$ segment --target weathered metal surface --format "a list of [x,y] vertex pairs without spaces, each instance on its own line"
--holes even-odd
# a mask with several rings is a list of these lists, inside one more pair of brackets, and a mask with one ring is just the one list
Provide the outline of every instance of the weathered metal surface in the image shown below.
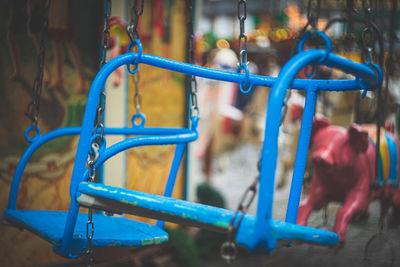
[[[98,208],[103,210],[137,215],[164,220],[186,225],[200,227],[221,232],[226,232],[235,211],[233,211],[178,199],[141,192],[99,184],[83,182],[79,186],[77,200],[82,206]],[[291,240],[298,240],[329,245],[337,244],[338,238],[336,234],[326,231],[274,220],[270,220],[270,230],[276,240],[286,239]],[[249,237],[255,234],[256,217],[254,215],[246,214],[239,228],[237,238],[238,243],[243,245],[248,246]]]
[[[117,247],[134,246],[139,247],[143,246],[160,244],[168,241],[168,234],[163,230],[158,227],[120,217],[112,217],[99,214],[93,214],[96,224],[93,238],[92,245],[98,247]],[[67,212],[59,211],[29,210],[6,210],[3,214],[3,219],[6,223],[10,223],[19,228],[28,230],[54,245],[59,246],[62,239],[66,220]],[[71,252],[78,254],[85,252],[87,247],[86,230],[87,213],[79,213],[71,244]]]

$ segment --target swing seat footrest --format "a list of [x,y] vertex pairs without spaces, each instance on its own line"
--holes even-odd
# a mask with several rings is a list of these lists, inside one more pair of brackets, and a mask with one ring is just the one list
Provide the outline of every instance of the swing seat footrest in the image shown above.
[[[131,220],[121,217],[117,217],[105,216],[101,214],[93,214],[94,230],[94,235],[92,241],[93,247],[123,247],[132,246],[139,247],[149,245],[161,244],[168,240],[168,234],[163,230],[158,227],[141,222]],[[32,210],[19,210],[9,209],[4,211],[3,216],[3,222],[21,229],[25,229],[37,235],[55,246],[59,246],[62,240],[68,212],[62,211]],[[84,253],[87,249],[86,224],[88,220],[88,213],[79,213],[76,224],[70,251],[74,255],[79,255]]]

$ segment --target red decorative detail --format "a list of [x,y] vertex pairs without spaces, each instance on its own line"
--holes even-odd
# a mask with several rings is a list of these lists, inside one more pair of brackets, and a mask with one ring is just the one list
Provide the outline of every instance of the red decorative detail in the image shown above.
[[156,30],[159,37],[162,37],[164,33],[163,24],[163,1],[161,0],[156,0],[153,12],[154,20],[154,26]]

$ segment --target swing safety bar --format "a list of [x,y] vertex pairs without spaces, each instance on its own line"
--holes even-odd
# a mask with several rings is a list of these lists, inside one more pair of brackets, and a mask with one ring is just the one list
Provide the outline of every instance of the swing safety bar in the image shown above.
[[[319,243],[327,245],[337,244],[339,238],[336,234],[308,227],[296,225],[297,212],[309,141],[316,100],[318,91],[374,90],[382,81],[382,74],[379,68],[360,64],[325,51],[312,49],[297,54],[285,65],[277,78],[249,75],[205,68],[145,54],[130,53],[117,57],[105,65],[94,81],[90,93],[89,99],[94,100],[98,99],[99,89],[104,84],[105,78],[112,70],[124,64],[137,64],[141,63],[190,75],[229,82],[242,83],[249,79],[246,84],[265,86],[272,86],[268,103],[267,117],[261,164],[259,198],[256,217],[245,217],[238,230],[237,241],[251,250],[264,251],[272,251],[276,246],[276,241],[283,238],[310,241],[312,236],[317,237]],[[141,193],[130,190],[125,191],[121,189],[86,183],[82,180],[73,182],[71,190],[78,190],[77,201],[84,206],[120,212],[141,214],[147,217],[161,218],[173,221],[183,221],[189,224],[207,224],[212,228],[211,222],[207,220],[200,222],[202,216],[208,217],[212,214],[218,217],[217,221],[223,217],[225,225],[231,216],[224,216],[225,212],[232,215],[232,211],[218,211],[213,213],[210,207],[205,205],[193,207],[193,203],[187,201],[169,200],[168,198],[149,194],[146,201],[139,196],[136,201],[129,201],[125,198],[130,195],[133,199]],[[305,90],[307,95],[300,136],[287,213],[286,222],[273,221],[271,217],[278,143],[277,144],[282,109],[287,91],[290,87]],[[310,64],[316,64],[320,64],[339,69],[356,77],[352,80],[310,80],[294,79],[298,72],[304,67]],[[90,127],[94,119],[95,102],[90,109],[87,105],[84,121],[84,127]],[[163,204],[157,209],[154,205],[158,196]],[[188,219],[187,210],[195,209],[192,214],[195,218]],[[88,147],[87,140],[82,146],[83,151],[87,151]],[[64,237],[66,241],[72,233],[66,231]],[[78,205],[72,201],[70,205]],[[93,129],[87,128],[88,133]],[[82,170],[77,169],[79,174]]]
[[[361,88],[365,88],[372,90],[377,86],[379,82],[375,73],[369,66],[354,62],[348,59],[329,53],[327,60],[322,64],[330,67],[340,69],[344,72],[359,77],[359,79],[339,80],[321,80],[299,79],[294,79],[291,85],[293,89],[306,90],[311,83],[322,91],[337,91],[358,90]],[[247,82],[246,74],[203,67],[146,54],[142,54],[138,59],[137,53],[131,53],[119,56],[119,60],[126,62],[121,64],[128,64],[132,62],[145,64],[189,75],[227,82],[242,83]],[[277,81],[277,77],[272,77],[250,74],[248,84],[258,86],[272,87]],[[320,58],[326,54],[324,50],[314,50],[309,50]]]

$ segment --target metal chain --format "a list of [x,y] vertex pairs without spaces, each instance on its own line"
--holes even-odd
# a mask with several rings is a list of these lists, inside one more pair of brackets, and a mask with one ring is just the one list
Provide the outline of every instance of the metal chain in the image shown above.
[[100,63],[100,67],[101,67],[106,64],[107,55],[107,51],[109,47],[110,39],[109,22],[111,14],[111,0],[105,0],[104,5],[104,19],[102,37],[102,54]]
[[[93,208],[89,208],[88,211],[88,217],[86,233],[87,241],[87,249],[86,253],[87,261],[87,265],[88,267],[92,266],[94,261],[93,254],[92,241],[94,234],[93,212]],[[98,143],[94,140],[91,145],[91,150],[93,154],[89,154],[88,157],[87,161],[88,171],[88,181],[90,182],[94,182],[95,180],[95,165],[99,157],[99,151],[100,147]]]
[[247,64],[247,36],[245,33],[245,21],[247,17],[247,4],[246,0],[239,0],[237,9],[237,13],[240,24],[240,33],[238,38],[239,46],[239,67],[243,66],[241,65],[243,64]]
[[104,131],[103,116],[106,104],[106,94],[103,90],[100,94],[99,103],[97,109],[96,117],[96,121],[95,128],[94,127],[93,135],[96,135],[99,131],[100,133],[100,134],[95,140],[99,145],[102,144],[104,136]]
[[308,1],[307,10],[307,24],[311,26],[314,30],[318,30],[317,29],[320,12],[321,4],[321,0],[317,0],[316,8],[315,6],[313,9],[311,2],[313,1],[311,0]]
[[[194,22],[193,11],[193,0],[189,0],[188,7],[188,62],[191,64],[195,64],[195,60],[194,39],[194,25],[193,20]],[[189,86],[191,97],[191,102],[190,117],[197,116],[198,118],[199,114],[199,110],[197,98],[197,93],[198,91],[197,86],[197,82],[195,76],[189,76]]]
[[136,73],[131,76],[133,76],[133,80],[135,91],[134,97],[133,100],[136,111],[136,114],[138,114],[140,113],[141,105],[141,95],[139,89],[140,75],[138,70]]
[[140,35],[138,29],[138,25],[140,17],[143,13],[144,5],[144,0],[140,0],[140,6],[138,6],[138,0],[134,0],[134,4],[132,6],[130,11],[131,11],[130,25],[127,26],[127,31],[132,43],[134,43],[134,39],[136,39],[140,40]]
[[50,2],[51,1],[47,0],[44,6],[45,10],[42,23],[41,36],[39,52],[37,59],[37,73],[33,83],[31,95],[31,101],[28,105],[24,113],[31,121],[31,129],[37,134],[39,130],[38,127],[38,119],[40,111],[40,101],[42,90],[42,85],[44,73],[44,69],[45,55],[47,34],[48,24],[48,17]]
[[[140,0],[140,5],[138,5],[138,0],[134,0],[134,2],[131,8],[131,12],[130,25],[127,26],[127,32],[130,39],[133,47],[137,47],[135,40],[135,39],[140,40],[140,35],[138,29],[138,25],[140,17],[143,13],[144,7],[144,0]],[[142,99],[139,89],[140,76],[139,69],[137,69],[137,70],[133,75],[132,73],[133,84],[134,82],[135,93],[133,98],[133,102],[136,110],[136,114],[140,114]],[[138,66],[135,67],[138,68]]]
[[[316,6],[312,8],[312,0],[308,0],[307,5],[307,13],[306,11],[307,22],[305,26],[301,29],[299,33],[294,39],[291,49],[290,57],[293,57],[294,55],[297,51],[298,44],[302,38],[303,38],[306,33],[309,26],[311,26],[313,31],[317,31],[318,22],[320,14],[321,6],[321,0],[317,0]],[[292,90],[289,90],[289,91],[285,98],[283,110],[281,117],[281,121],[283,124],[283,122],[286,117],[288,109],[288,104],[287,104],[291,96]],[[315,69],[318,67],[314,64],[313,63],[311,73],[315,74]]]
[[373,49],[375,42],[375,37],[374,30],[371,25],[371,21],[372,11],[371,7],[366,5],[366,1],[364,0],[363,0],[362,4],[366,18],[366,27],[363,29],[361,38],[362,40],[362,44],[364,52],[365,63],[368,64],[372,64],[373,62]]
[[[89,152],[87,160],[88,172],[88,182],[95,182],[95,165],[99,157],[99,152],[100,148],[103,143],[104,139],[104,131],[103,116],[106,104],[106,94],[103,87],[102,93],[100,93],[96,116],[96,121],[94,129],[92,136],[96,136],[100,132],[98,136],[92,140],[91,149],[92,154]],[[104,21],[102,35],[102,55],[99,61],[100,68],[106,64],[107,60],[107,52],[109,48],[110,36],[109,25],[109,21],[111,14],[111,0],[104,0]],[[88,217],[86,233],[87,241],[87,249],[86,254],[88,267],[93,266],[94,260],[93,254],[92,241],[94,234],[93,209],[89,207],[88,212]]]
[[[231,220],[228,227],[228,234],[227,241],[222,244],[220,251],[221,256],[226,262],[229,265],[235,260],[238,252],[238,248],[235,239],[236,234],[239,227],[247,211],[254,199],[257,193],[257,188],[259,181],[259,173],[250,185],[245,191]],[[260,172],[261,159],[257,163],[258,168],[258,172]]]

